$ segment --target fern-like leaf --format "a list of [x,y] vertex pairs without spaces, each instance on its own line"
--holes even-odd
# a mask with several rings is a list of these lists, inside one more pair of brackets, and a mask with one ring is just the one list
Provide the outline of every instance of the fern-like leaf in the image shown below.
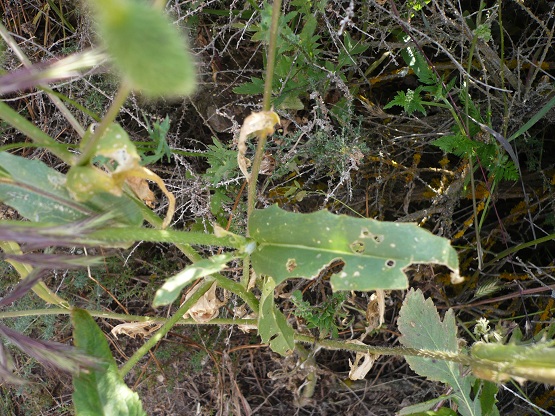
[[399,91],[392,101],[385,105],[383,109],[388,109],[394,106],[401,106],[410,116],[414,111],[419,111],[425,115],[427,114],[425,109],[423,106],[423,102],[422,98],[420,94],[424,87],[420,86],[415,90],[408,89],[406,93],[402,91]]

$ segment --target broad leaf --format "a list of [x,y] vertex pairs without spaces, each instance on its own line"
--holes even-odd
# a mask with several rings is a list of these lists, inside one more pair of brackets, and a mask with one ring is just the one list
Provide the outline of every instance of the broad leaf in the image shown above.
[[73,399],[75,410],[77,416],[146,416],[139,398],[137,394],[127,387],[119,373],[117,366],[104,335],[91,316],[85,310],[76,309],[72,310],[72,319],[74,330],[74,344],[86,353],[103,361],[102,368],[89,370],[89,372],[83,372],[73,378],[73,384],[74,388]]
[[[449,310],[445,315],[443,323],[440,319],[438,312],[431,299],[425,300],[421,291],[411,289],[408,293],[399,314],[398,323],[399,330],[402,335],[399,339],[402,345],[412,348],[437,352],[457,353],[459,351],[457,337],[457,329],[453,311]],[[439,381],[450,385],[453,389],[453,395],[459,406],[459,412],[464,416],[478,416],[482,414],[479,399],[471,399],[470,395],[472,383],[475,379],[470,376],[463,376],[459,364],[452,362],[428,358],[407,356],[406,359],[413,371],[422,376],[434,381]]]
[[310,214],[289,213],[274,206],[267,209],[254,211],[249,220],[249,235],[259,244],[252,256],[252,266],[258,274],[272,276],[277,284],[292,277],[315,278],[323,268],[335,260],[342,260],[345,264],[341,272],[331,277],[331,284],[334,290],[356,290],[363,291],[379,289],[406,289],[409,283],[403,269],[413,263],[430,263],[447,265],[453,271],[452,280],[458,279],[458,259],[456,251],[451,247],[448,240],[434,235],[414,224],[383,222],[332,214],[324,210]]
[[72,200],[65,188],[65,176],[38,160],[32,160],[2,152],[0,156],[0,166],[7,174],[0,178],[0,200],[18,211],[22,216],[33,221],[60,223],[72,222],[94,213],[91,209],[79,204]]
[[56,224],[64,224],[77,221],[96,214],[113,211],[115,220],[126,225],[138,225],[142,223],[143,217],[137,205],[126,195],[119,197],[105,193],[97,194],[87,203],[80,203],[73,200],[66,187],[66,177],[39,160],[31,160],[4,152],[0,152],[0,201],[18,211],[20,215],[32,221]]
[[274,298],[274,290],[276,283],[271,277],[267,277],[263,287],[260,302],[258,325],[258,330],[263,342],[268,343],[273,351],[285,356],[291,353],[294,349],[294,329],[288,324],[286,319],[282,312],[275,307]]
[[227,263],[238,256],[231,254],[214,255],[209,258],[199,261],[187,267],[183,270],[170,278],[157,290],[153,302],[153,307],[168,305],[174,302],[184,288],[191,283],[198,279],[220,271],[224,269]]

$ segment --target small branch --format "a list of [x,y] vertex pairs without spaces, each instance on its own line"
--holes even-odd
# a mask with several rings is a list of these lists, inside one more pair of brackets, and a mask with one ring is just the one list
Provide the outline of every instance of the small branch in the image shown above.
[[120,373],[122,377],[125,377],[134,366],[138,363],[140,359],[150,351],[182,318],[185,313],[208,291],[214,282],[211,280],[204,280],[190,297],[190,298],[185,301],[172,317],[167,320],[158,331],[141,346],[120,369]]

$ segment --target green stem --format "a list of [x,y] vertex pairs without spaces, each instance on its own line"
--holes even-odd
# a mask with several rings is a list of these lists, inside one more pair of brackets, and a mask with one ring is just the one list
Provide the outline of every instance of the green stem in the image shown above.
[[355,352],[392,356],[412,356],[437,359],[454,362],[465,365],[469,365],[477,360],[465,354],[443,351],[435,351],[418,349],[406,347],[387,347],[364,345],[357,344],[339,340],[319,339],[309,336],[299,334],[295,334],[295,340],[299,342],[307,343],[327,349],[332,350],[343,350]]
[[80,158],[77,164],[81,166],[89,164],[94,154],[98,142],[105,132],[108,127],[112,124],[131,91],[131,87],[127,83],[123,82],[119,89],[106,114],[96,128],[93,135],[84,143],[84,147]]
[[[270,32],[264,90],[263,103],[263,111],[271,111],[272,86],[276,56],[276,49],[279,24],[279,19],[281,11],[281,0],[274,0],[272,7],[272,18]],[[249,218],[256,205],[257,183],[258,176],[263,158],[267,136],[262,135],[259,139],[252,166],[251,175],[248,186],[247,218]]]
[[119,370],[122,377],[125,377],[134,366],[138,363],[140,359],[150,351],[182,318],[185,313],[208,291],[214,282],[213,280],[205,279],[198,287],[188,300],[187,299],[175,313],[175,314],[166,321],[159,330],[140,347]]
[[[121,321],[126,322],[141,322],[164,323],[168,321],[168,318],[137,315],[120,314],[116,313],[103,311],[86,310],[91,316],[96,317]],[[26,316],[66,315],[71,314],[71,310],[63,308],[49,308],[47,309],[39,309],[15,311],[0,312],[0,319],[15,318]],[[176,322],[176,325],[257,325],[257,319],[215,318],[207,322],[198,322],[190,318],[188,319],[181,319]]]
[[[112,244],[127,243],[131,241],[141,241],[167,243],[175,244],[217,246],[239,249],[245,246],[247,240],[243,237],[238,235],[231,237],[217,237],[212,234],[172,230],[167,230],[136,227],[126,227],[122,228],[102,229],[94,231],[87,235],[84,242],[89,241],[97,241]],[[194,256],[197,261],[200,257]]]
[[[211,275],[218,283],[221,287],[234,293],[241,297],[249,306],[253,311],[257,312],[259,307],[258,299],[250,292],[246,289],[247,287],[242,284],[237,283],[218,273],[215,273]],[[191,248],[190,242],[180,242],[173,240],[171,242],[180,250],[184,253],[189,260],[193,263],[203,259],[192,246]],[[137,202],[146,220],[152,225],[159,228],[162,222],[160,218],[143,204],[137,200]],[[242,242],[237,248],[243,247],[247,240],[240,236],[236,236],[237,240]],[[223,244],[221,239],[211,245],[220,246]],[[214,235],[207,235],[202,238],[216,238]],[[156,230],[159,231],[172,232],[172,230]],[[180,234],[186,234],[182,230]]]
[[277,39],[279,22],[279,18],[281,13],[281,0],[274,0],[272,7],[272,18],[270,30],[270,35],[268,51],[266,73],[264,89],[263,104],[263,111],[270,111],[271,107],[271,101],[273,77],[275,64]]

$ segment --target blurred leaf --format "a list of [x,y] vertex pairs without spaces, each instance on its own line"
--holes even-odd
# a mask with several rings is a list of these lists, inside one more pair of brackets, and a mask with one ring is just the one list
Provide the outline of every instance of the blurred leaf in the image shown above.
[[76,413],[79,416],[146,416],[138,395],[127,387],[119,373],[117,366],[104,335],[91,316],[86,311],[75,308],[72,312],[72,321],[74,329],[74,341],[76,346],[89,355],[102,360],[103,368],[96,369],[81,373],[73,378],[74,392],[72,396]]
[[458,277],[458,259],[456,251],[449,245],[449,240],[436,236],[414,224],[381,222],[370,219],[364,219],[332,214],[324,210],[310,214],[292,213],[282,210],[275,205],[263,210],[255,210],[249,220],[249,235],[259,244],[252,256],[253,267],[258,274],[272,276],[277,284],[292,277],[315,278],[323,268],[335,260],[342,260],[345,264],[341,272],[331,277],[331,285],[334,290],[358,290],[363,291],[379,289],[405,289],[409,284],[403,270],[410,264],[419,263],[429,263],[446,265],[453,270],[453,280]]
[[247,83],[242,84],[234,88],[233,87],[233,92],[237,94],[241,94],[254,95],[262,94],[264,90],[264,80],[260,78],[251,77],[251,81]]
[[187,95],[192,93],[195,87],[195,68],[192,57],[188,52],[186,40],[180,31],[164,16],[163,12],[142,1],[122,0],[88,0],[95,12],[95,20],[97,25],[99,38],[104,43],[115,66],[133,88],[140,90],[149,97]]
[[[453,311],[448,310],[442,323],[436,308],[431,299],[425,300],[421,291],[410,289],[403,303],[398,320],[398,328],[402,335],[399,340],[403,346],[423,350],[438,352],[458,353],[457,329]],[[477,416],[482,414],[480,401],[477,397],[474,401],[470,396],[473,377],[463,375],[459,364],[452,362],[429,358],[405,356],[412,370],[430,380],[443,382],[453,387],[453,396],[459,406],[459,412],[464,416]]]
[[451,409],[447,408],[440,408],[437,413],[431,410],[430,409],[439,403],[450,399],[451,396],[443,396],[443,395],[430,400],[405,407],[398,412],[398,416],[421,416],[436,415],[455,416],[458,414]]
[[[554,346],[555,342],[540,342],[534,344],[524,345],[492,343],[476,342],[471,349],[471,356],[477,360],[472,367],[474,374],[478,377],[495,382],[504,382],[512,378],[519,380],[531,380],[548,384],[555,385],[555,350]],[[494,365],[499,368],[499,371],[491,370],[483,365],[483,361]]]

